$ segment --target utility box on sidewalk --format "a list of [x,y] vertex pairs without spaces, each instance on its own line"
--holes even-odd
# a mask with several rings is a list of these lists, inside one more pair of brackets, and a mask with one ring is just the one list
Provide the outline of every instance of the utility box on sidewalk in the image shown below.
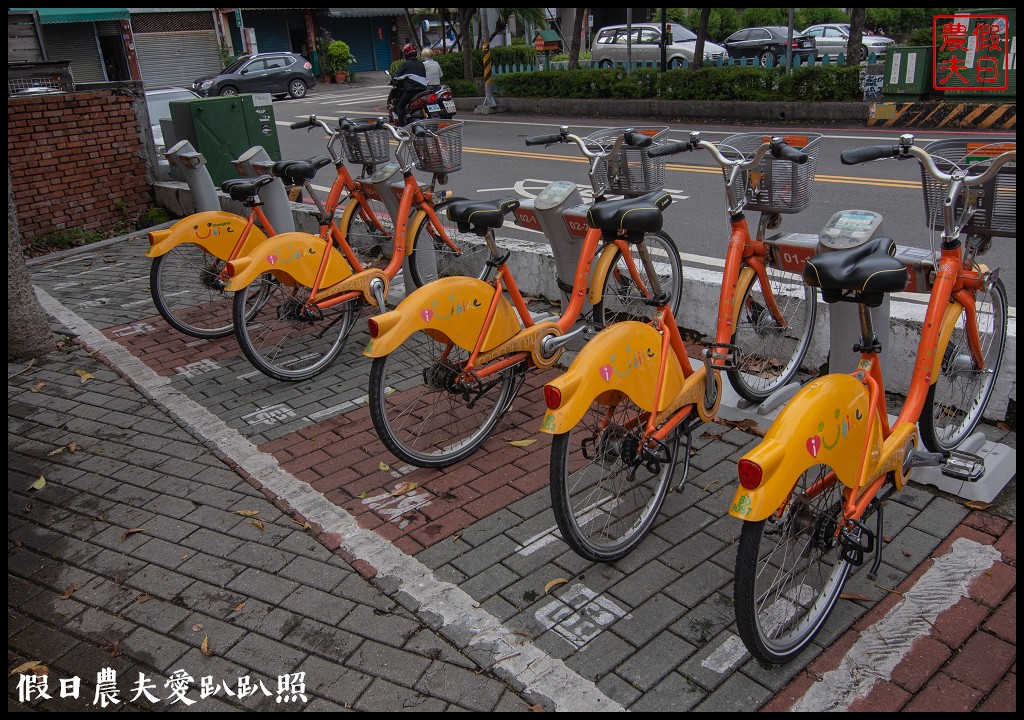
[[912,47],[893,47],[887,52],[883,80],[883,96],[885,100],[896,101],[908,101],[924,99],[932,93],[932,84],[933,72],[930,46],[914,46]]
[[174,101],[169,104],[175,139],[189,141],[207,160],[207,167],[215,184],[220,185],[224,180],[239,177],[232,162],[256,144],[263,147],[274,161],[282,159],[270,94],[241,95]]

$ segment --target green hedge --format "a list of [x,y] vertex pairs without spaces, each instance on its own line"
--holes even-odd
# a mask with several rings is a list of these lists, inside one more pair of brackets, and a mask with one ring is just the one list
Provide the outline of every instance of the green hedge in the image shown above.
[[859,68],[827,66],[795,69],[790,76],[781,68],[730,67],[726,68],[679,69],[662,72],[652,69],[639,69],[628,75],[621,68],[601,69],[558,70],[502,74],[494,77],[496,93],[509,97],[582,98],[658,98],[678,100],[831,101],[861,100],[862,95],[859,89]]

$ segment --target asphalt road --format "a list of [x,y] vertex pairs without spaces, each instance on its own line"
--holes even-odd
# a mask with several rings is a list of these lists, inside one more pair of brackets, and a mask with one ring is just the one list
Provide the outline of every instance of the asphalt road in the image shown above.
[[[808,136],[821,135],[811,205],[801,212],[785,216],[780,232],[817,234],[837,211],[851,209],[868,209],[883,215],[883,232],[902,246],[925,248],[939,239],[927,230],[920,169],[916,162],[888,160],[850,167],[840,164],[840,152],[860,146],[894,143],[900,132],[860,128],[769,127],[671,124],[659,119],[649,123],[628,116],[621,119],[584,119],[569,125],[571,132],[584,136],[605,127],[646,125],[668,128],[667,140],[682,140],[694,129],[715,144],[741,132]],[[509,114],[475,115],[463,112],[458,117],[465,122],[463,168],[451,176],[449,187],[462,197],[498,198],[509,195],[534,196],[551,180],[570,180],[580,184],[586,198],[589,191],[586,164],[574,145],[526,146],[526,137],[550,133],[570,120]],[[724,179],[707,153],[695,152],[671,157],[666,171],[666,187],[676,200],[666,212],[665,230],[674,238],[687,263],[720,268],[728,233]],[[282,157],[308,157],[324,153],[325,141],[321,132],[293,131],[288,125],[311,114],[332,120],[340,116],[373,117],[384,114],[387,86],[360,85],[338,89],[333,86],[315,88],[305,99],[274,102]],[[1014,241],[997,238],[983,261],[1002,270],[1011,308],[1011,317],[1015,317],[1016,289]],[[923,131],[916,136],[917,144],[965,138],[975,133]],[[508,225],[501,232],[511,237],[543,241],[541,234]],[[325,188],[331,183],[330,168],[324,168],[314,185]],[[1014,138],[992,132],[984,136],[994,141]]]

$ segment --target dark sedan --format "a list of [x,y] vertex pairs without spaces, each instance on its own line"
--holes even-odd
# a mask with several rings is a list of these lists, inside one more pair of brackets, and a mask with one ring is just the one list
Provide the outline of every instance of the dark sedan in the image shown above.
[[[775,66],[785,63],[787,52],[788,28],[779,26],[768,26],[742,29],[729,36],[722,44],[727,50],[730,58],[754,58],[762,67]],[[794,60],[804,64],[810,59],[814,59],[817,54],[815,39],[810,36],[794,34],[792,45],[792,53]]]

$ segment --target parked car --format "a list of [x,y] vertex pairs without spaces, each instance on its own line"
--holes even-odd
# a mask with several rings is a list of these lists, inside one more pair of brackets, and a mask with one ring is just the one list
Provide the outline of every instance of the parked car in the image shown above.
[[276,97],[300,98],[305,96],[308,89],[317,85],[311,63],[300,55],[288,52],[273,52],[241,56],[217,75],[196,79],[191,88],[202,97],[236,95],[240,93],[268,93]]
[[[847,53],[851,25],[842,23],[824,23],[810,26],[803,31],[802,35],[809,35],[815,38],[817,50],[819,57],[827,56],[831,59],[836,59],[838,55]],[[865,61],[872,52],[878,58],[883,57],[895,41],[887,37],[875,35],[865,32],[862,36],[862,47],[857,61]]]
[[[633,61],[643,63],[661,63],[661,23],[634,23],[630,26],[624,25],[605,26],[597,32],[592,48],[592,60],[599,67],[610,67],[615,63],[625,63],[627,59],[627,45],[631,45]],[[677,23],[667,23],[670,40],[666,48],[666,60],[669,68],[681,67],[683,60],[693,63],[696,33]],[[705,63],[728,59],[726,48],[706,40],[703,55]]]
[[157,180],[167,180],[171,178],[170,166],[164,155],[166,145],[160,121],[164,119],[170,121],[171,115],[169,104],[174,101],[196,99],[200,96],[188,88],[173,87],[147,89],[145,95],[150,122],[151,131],[156,149],[158,163],[156,171]]
[[[787,27],[777,26],[763,26],[743,29],[732,34],[722,43],[731,58],[740,59],[754,58],[762,67],[779,65],[785,62],[787,55],[787,47],[789,32]],[[792,54],[794,61],[805,63],[818,57],[814,37],[794,33],[792,45]]]

